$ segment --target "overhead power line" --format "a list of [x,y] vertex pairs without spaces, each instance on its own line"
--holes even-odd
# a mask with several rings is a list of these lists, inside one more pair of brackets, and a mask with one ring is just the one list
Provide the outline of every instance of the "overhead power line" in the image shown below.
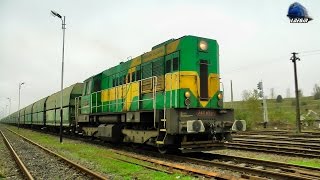
[[298,53],[300,54],[309,53],[316,52],[320,52],[320,49],[316,49],[318,50],[314,50],[302,51]]
[[320,55],[320,50],[319,53],[305,54],[299,55],[302,56],[309,56],[316,55]]
[[[260,67],[264,67],[264,65],[269,65],[275,63],[284,62],[284,61],[287,56],[280,56],[277,58],[272,58],[266,61],[254,63],[253,64],[249,64],[244,66],[229,70],[228,70],[224,73],[230,73],[234,72],[241,71],[249,69],[252,69],[258,66]],[[309,51],[301,51],[300,54],[299,52],[301,58],[303,55],[303,57],[307,56],[320,55],[320,50],[311,50]],[[311,53],[312,52],[314,53]],[[308,54],[309,53],[311,54]]]

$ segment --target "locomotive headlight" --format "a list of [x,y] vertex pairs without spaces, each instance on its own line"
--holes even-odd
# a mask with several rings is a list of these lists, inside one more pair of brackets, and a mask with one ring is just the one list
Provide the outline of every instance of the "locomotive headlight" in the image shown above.
[[186,98],[190,98],[191,95],[189,91],[186,91],[184,95],[185,95]]
[[208,49],[208,45],[206,41],[202,40],[199,42],[199,47],[202,51],[206,51]]
[[223,94],[221,93],[218,94],[218,98],[219,100],[223,99]]

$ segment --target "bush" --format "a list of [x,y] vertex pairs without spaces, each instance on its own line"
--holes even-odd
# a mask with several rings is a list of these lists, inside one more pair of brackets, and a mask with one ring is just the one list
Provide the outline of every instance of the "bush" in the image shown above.
[[307,102],[301,102],[300,106],[301,105],[302,106],[306,106],[307,104]]
[[276,99],[277,104],[278,103],[280,103],[284,100],[283,99],[281,95],[278,95]]
[[314,98],[315,100],[320,99],[320,86],[317,84],[315,84],[313,91],[314,89]]

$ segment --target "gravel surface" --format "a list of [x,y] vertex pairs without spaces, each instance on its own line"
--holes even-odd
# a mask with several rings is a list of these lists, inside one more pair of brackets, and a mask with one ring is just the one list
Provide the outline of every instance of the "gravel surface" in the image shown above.
[[0,179],[3,178],[11,180],[22,179],[23,179],[23,176],[22,176],[18,166],[17,165],[11,155],[10,152],[6,146],[1,135],[0,140]]
[[78,170],[66,164],[57,158],[47,153],[35,146],[30,144],[31,143],[26,142],[21,138],[15,135],[8,131],[4,131],[6,136],[12,145],[18,155],[25,165],[29,170],[34,178],[39,179],[90,179],[86,175],[82,173]]

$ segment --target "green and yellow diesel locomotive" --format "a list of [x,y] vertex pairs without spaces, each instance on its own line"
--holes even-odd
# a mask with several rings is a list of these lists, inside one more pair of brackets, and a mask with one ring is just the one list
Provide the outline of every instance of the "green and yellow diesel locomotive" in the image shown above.
[[220,88],[219,61],[219,47],[216,40],[193,36],[185,36],[178,39],[171,39],[153,47],[151,51],[115,66],[85,80],[83,86],[83,92],[81,96],[75,98],[75,121],[70,122],[77,133],[98,137],[107,141],[146,144],[158,147],[161,152],[166,152],[167,148],[179,149],[184,152],[204,150],[223,147],[225,141],[231,140],[231,128],[234,122],[233,110],[223,108],[223,94]]

